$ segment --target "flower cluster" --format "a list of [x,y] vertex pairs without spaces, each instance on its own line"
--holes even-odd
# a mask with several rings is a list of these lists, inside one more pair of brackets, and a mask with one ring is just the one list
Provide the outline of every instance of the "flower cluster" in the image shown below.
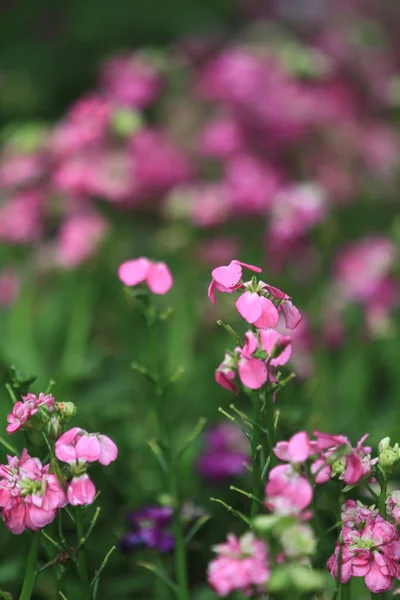
[[57,459],[69,465],[72,478],[68,485],[67,493],[68,501],[73,506],[91,504],[94,500],[96,493],[95,487],[87,472],[88,465],[96,461],[105,466],[116,460],[118,454],[118,450],[115,444],[111,439],[104,435],[94,433],[90,434],[77,426],[67,431],[56,441],[55,448],[55,452]]
[[239,538],[234,535],[228,535],[227,542],[216,546],[212,549],[218,554],[216,558],[210,562],[208,569],[208,582],[220,597],[225,597],[233,591],[241,590],[247,596],[263,591],[263,585],[268,581],[270,574],[268,559],[268,548],[264,541],[258,539],[250,532]]
[[38,398],[32,392],[27,395],[22,397],[22,401],[16,402],[11,413],[7,417],[8,424],[6,429],[9,434],[13,433],[23,427],[29,427],[34,428],[35,425],[29,422],[34,415],[36,415],[41,407],[46,407],[48,412],[50,413],[54,412],[54,408],[55,400],[51,394],[45,395],[44,393],[40,393]]
[[39,458],[32,458],[24,448],[21,458],[8,456],[8,465],[0,465],[0,506],[2,510],[2,517],[7,528],[13,533],[19,535],[27,528],[33,531],[37,531],[53,521],[59,509],[64,507],[67,503],[67,497],[56,476],[49,471],[50,464],[43,466]]

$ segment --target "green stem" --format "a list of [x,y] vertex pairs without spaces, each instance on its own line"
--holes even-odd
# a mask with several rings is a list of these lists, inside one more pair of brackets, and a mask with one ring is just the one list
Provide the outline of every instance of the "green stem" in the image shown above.
[[26,564],[24,580],[19,600],[30,600],[33,590],[35,582],[36,576],[37,561],[40,544],[40,530],[32,535],[29,551]]
[[76,517],[76,525],[77,537],[78,551],[76,564],[81,586],[83,600],[91,600],[92,596],[88,575],[86,561],[86,555],[85,548],[81,546],[84,543],[85,537],[83,522],[83,515],[81,507],[77,506],[75,511]]
[[[253,489],[253,496],[251,508],[251,518],[255,517],[259,511],[259,503],[256,499],[262,498],[263,492],[262,488],[261,465],[260,460],[261,430],[257,427],[253,426],[252,431],[251,447],[252,457]],[[260,423],[261,413],[261,405],[258,391],[256,391],[252,394],[253,406],[253,418],[255,423]]]
[[177,596],[178,600],[189,600],[189,592],[187,574],[187,564],[185,543],[181,515],[181,505],[179,488],[178,483],[179,465],[174,453],[172,446],[172,438],[165,413],[165,400],[166,392],[163,371],[158,350],[158,343],[154,307],[148,306],[146,314],[146,322],[148,331],[151,359],[153,372],[152,373],[155,383],[155,409],[159,434],[165,450],[165,456],[168,467],[167,472],[167,476],[170,494],[173,501],[173,528],[175,544],[175,573],[177,588]]
[[387,487],[387,483],[386,479],[385,479],[381,481],[381,489],[379,499],[379,512],[382,517],[386,519],[386,507]]

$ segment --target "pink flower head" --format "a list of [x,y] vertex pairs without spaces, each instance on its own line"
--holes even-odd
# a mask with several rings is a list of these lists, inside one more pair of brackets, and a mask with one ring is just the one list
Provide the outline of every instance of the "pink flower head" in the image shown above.
[[27,396],[22,396],[22,402],[20,401],[16,402],[11,413],[7,417],[8,424],[6,429],[9,434],[13,433],[25,425],[38,411],[40,407],[46,406],[51,413],[54,409],[54,397],[50,394],[46,395],[41,392],[37,398],[33,393],[28,393]]
[[96,490],[94,485],[92,481],[88,475],[85,473],[79,476],[75,477],[74,476],[68,486],[67,495],[69,503],[74,506],[91,504],[94,500],[96,494]]
[[166,263],[162,262],[154,262],[141,256],[140,258],[127,261],[121,264],[118,270],[119,279],[127,286],[134,286],[145,282],[152,293],[162,295],[167,293],[171,288],[173,284],[173,280],[172,275]]
[[328,569],[335,579],[338,575],[338,568],[339,556],[341,553],[341,582],[345,583],[353,577],[363,577],[367,587],[372,593],[379,594],[393,588],[394,579],[400,578],[400,546],[399,535],[395,526],[389,523],[379,515],[373,516],[367,516],[366,525],[360,531],[345,526],[340,534],[343,541],[342,549],[337,542],[334,553],[327,562]]
[[61,461],[72,465],[75,463],[89,463],[98,461],[101,464],[106,466],[117,459],[118,449],[114,442],[107,436],[95,433],[89,434],[84,430],[76,427],[67,431],[56,441],[55,448],[56,457]]
[[241,262],[237,260],[232,260],[229,265],[215,268],[212,272],[212,280],[208,290],[208,296],[212,304],[215,304],[215,291],[218,291],[222,293],[231,293],[239,288],[242,275],[242,267],[248,268],[249,270],[260,273],[261,269],[258,267]]
[[275,455],[282,461],[294,463],[301,463],[306,461],[311,455],[315,454],[315,449],[310,441],[307,432],[301,431],[292,436],[289,441],[281,441],[277,443],[273,450]]
[[396,525],[400,525],[400,491],[395,489],[388,497],[386,501],[386,505],[388,520]]
[[7,528],[15,534],[20,534],[27,528],[33,531],[37,531],[53,521],[59,509],[67,504],[67,498],[55,475],[49,473],[49,465],[43,467],[39,459],[30,457],[25,448],[20,458],[8,456],[8,465],[0,465],[0,505],[4,522]]
[[217,557],[208,565],[208,583],[220,597],[225,597],[233,591],[240,591],[248,597],[254,593],[261,592],[270,575],[268,560],[268,548],[265,542],[256,538],[251,532],[239,538],[233,535],[228,535],[227,542],[214,547]]
[[[315,431],[316,442],[314,442],[316,450],[321,452],[320,456],[312,465],[311,470],[316,476],[315,483],[323,483],[329,480],[330,477],[337,475],[348,485],[354,485],[364,478],[371,474],[372,466],[376,463],[378,459],[371,459],[371,447],[362,445],[369,434],[364,435],[357,444],[356,448],[352,447],[348,439],[342,435],[331,435]],[[339,454],[335,460],[334,458],[335,452]]]
[[287,515],[300,516],[302,511],[310,504],[313,496],[313,490],[311,485],[308,480],[294,469],[292,465],[280,465],[272,469],[269,474],[269,479],[265,489],[266,495],[265,505],[268,509],[279,514]]
[[259,341],[256,335],[252,332],[245,333],[246,341],[243,347],[237,347],[232,354],[226,353],[224,360],[217,369],[215,375],[216,382],[223,387],[237,394],[239,390],[233,381],[237,372],[240,380],[242,384],[250,389],[259,389],[264,385],[268,378],[268,371],[264,360],[254,357],[255,353],[260,349]]
[[347,499],[342,506],[342,512],[341,516],[342,520],[344,526],[350,528],[363,529],[366,523],[367,519],[371,516],[375,518],[378,514],[378,509],[374,509],[373,507],[369,508],[358,501],[351,499]]

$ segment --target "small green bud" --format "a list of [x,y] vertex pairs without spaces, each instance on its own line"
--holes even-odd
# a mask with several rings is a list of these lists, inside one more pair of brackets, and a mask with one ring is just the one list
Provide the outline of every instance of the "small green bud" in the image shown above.
[[380,441],[378,445],[379,453],[384,452],[382,451],[390,447],[390,437],[385,437]]
[[60,436],[62,432],[62,428],[59,420],[60,419],[55,416],[49,420],[46,425],[46,432],[48,436],[56,439]]
[[112,128],[115,133],[121,137],[125,137],[130,135],[134,133],[138,130],[143,126],[143,120],[139,112],[129,109],[124,108],[120,108],[113,113],[112,120]]
[[77,411],[75,404],[71,402],[59,402],[61,403],[56,403],[56,406],[58,410],[61,414],[66,422],[69,422],[75,415]]
[[331,466],[332,468],[332,477],[337,476],[335,475],[340,476],[344,471],[346,467],[346,463],[345,459],[342,457],[333,462]]

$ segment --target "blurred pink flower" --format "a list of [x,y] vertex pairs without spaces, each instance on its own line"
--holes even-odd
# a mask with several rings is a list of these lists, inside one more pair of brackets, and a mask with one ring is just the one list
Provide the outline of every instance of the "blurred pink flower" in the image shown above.
[[11,268],[7,268],[0,271],[0,307],[4,307],[12,305],[16,299],[19,293],[21,281],[19,274]]
[[199,140],[199,150],[202,155],[209,157],[214,157],[222,160],[226,160],[243,150],[245,145],[243,137],[243,133],[239,122],[229,115],[223,115],[207,123],[200,133]]
[[45,197],[42,191],[38,190],[24,190],[6,200],[0,207],[0,241],[18,244],[24,244],[29,243],[39,238],[42,233],[42,225]]
[[270,575],[268,560],[268,548],[265,542],[256,538],[250,531],[239,539],[232,534],[228,535],[227,542],[214,547],[213,550],[217,553],[217,557],[211,561],[208,567],[208,582],[218,596],[224,597],[234,591],[240,591],[247,596],[261,592]]
[[107,98],[118,105],[127,106],[141,109],[145,108],[155,101],[159,95],[161,90],[162,84],[161,76],[150,57],[147,56],[143,53],[137,52],[130,55],[123,55],[112,57],[103,63],[100,79],[100,85]]
[[156,294],[163,295],[167,293],[171,288],[173,284],[173,277],[166,263],[162,262],[154,262],[141,256],[140,258],[127,261],[121,264],[118,270],[118,278],[127,286],[134,286],[142,283],[146,283],[151,292]]
[[67,269],[75,268],[94,254],[97,250],[107,231],[108,227],[107,221],[101,216],[95,213],[82,213],[80,214],[73,214],[65,219],[61,226],[58,237],[56,249],[57,260],[58,264]]
[[302,511],[310,505],[313,495],[313,490],[311,485],[308,480],[294,469],[291,464],[275,466],[270,472],[265,491],[266,495],[265,504],[270,511],[285,515],[301,516]]
[[281,441],[277,443],[273,450],[275,455],[282,461],[294,463],[301,463],[307,460],[311,455],[315,454],[315,449],[311,443],[307,433],[303,431],[301,431],[292,436],[289,441]]

